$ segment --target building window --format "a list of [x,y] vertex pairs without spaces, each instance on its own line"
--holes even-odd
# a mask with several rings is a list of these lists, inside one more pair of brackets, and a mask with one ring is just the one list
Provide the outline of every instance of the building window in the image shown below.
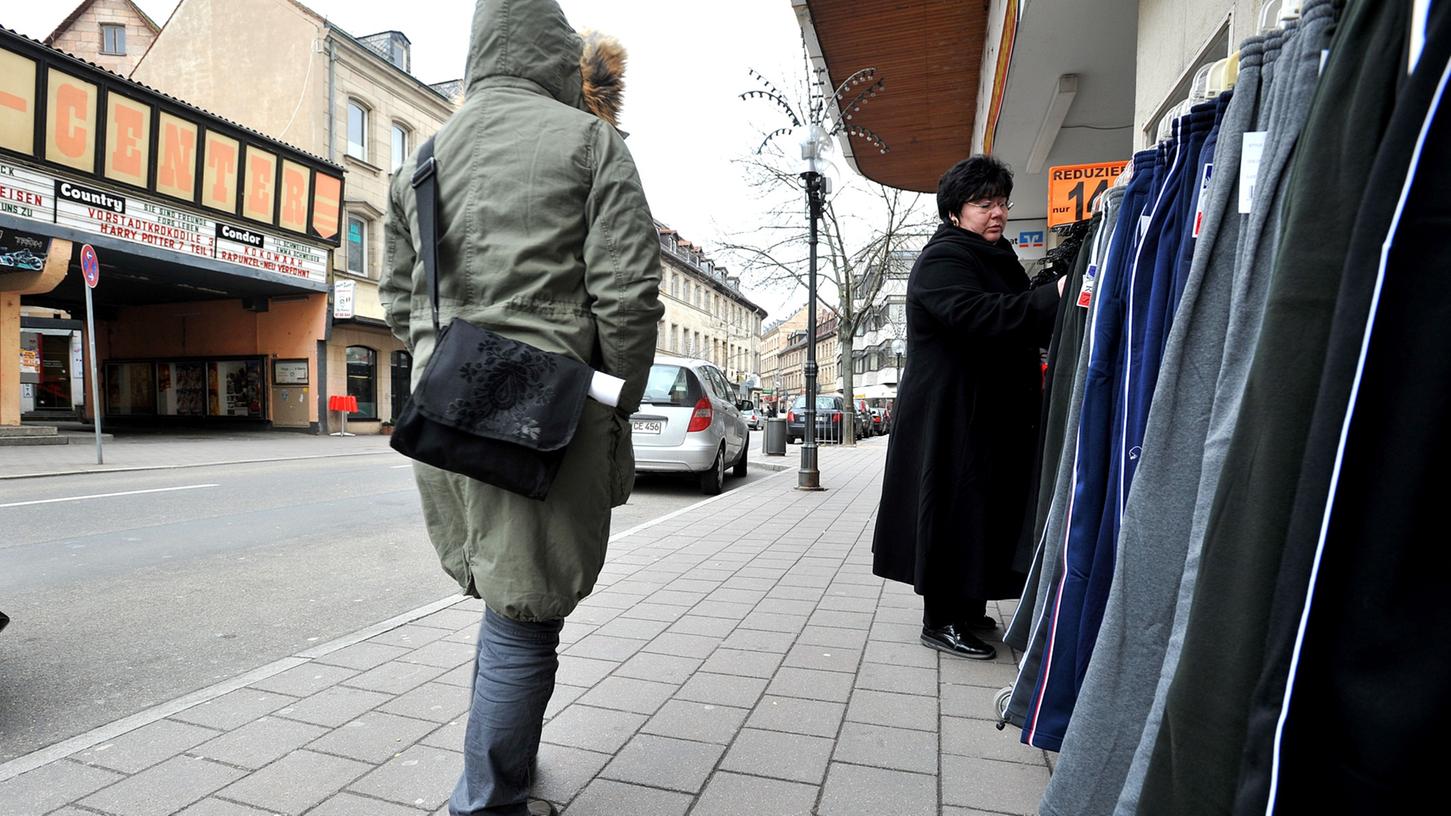
[[377,352],[371,348],[360,346],[348,346],[346,350],[346,368],[347,394],[356,398],[358,409],[356,418],[377,419]]
[[366,160],[367,156],[367,141],[366,137],[368,113],[367,109],[354,100],[349,100],[347,104],[347,154],[359,159]]
[[126,52],[126,33],[125,26],[121,24],[104,24],[100,25],[102,41],[100,54],[124,56]]
[[397,123],[393,123],[391,130],[391,141],[392,171],[396,172],[402,167],[408,155],[409,130]]
[[368,224],[365,219],[350,215],[348,219],[347,242],[347,271],[353,275],[368,277],[367,252]]

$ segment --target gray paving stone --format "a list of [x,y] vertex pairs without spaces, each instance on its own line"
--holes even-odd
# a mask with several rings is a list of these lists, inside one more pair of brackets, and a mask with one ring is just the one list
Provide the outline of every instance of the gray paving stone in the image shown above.
[[680,617],[669,625],[668,632],[681,634],[698,635],[717,639],[724,638],[736,628],[737,621],[713,617],[705,617],[692,614],[688,614]]
[[936,775],[938,766],[938,740],[935,733],[848,721],[842,727],[833,757],[835,761]]
[[392,699],[391,695],[343,686],[337,686],[323,690],[275,713],[276,716],[329,727],[336,727]]
[[819,602],[818,608],[824,610],[850,612],[870,615],[874,614],[877,605],[875,595],[877,593],[872,593],[872,597],[866,597],[838,594],[829,589]]
[[446,802],[463,769],[463,753],[416,745],[406,750],[348,786],[348,791],[428,810],[438,808]]
[[327,729],[319,726],[268,716],[244,725],[193,749],[191,754],[250,769],[261,768],[327,733]]
[[869,639],[877,641],[883,641],[895,643],[919,643],[922,627],[921,623],[906,624],[887,621],[875,621],[869,633]]
[[567,707],[545,725],[542,739],[553,744],[567,746],[608,753],[616,752],[648,718],[644,715],[576,704]]
[[332,686],[358,674],[356,670],[310,662],[293,668],[252,684],[251,688],[299,697],[305,697]]
[[[431,665],[398,661],[390,661],[343,681],[340,685],[393,694],[400,694],[431,680],[438,678],[444,673],[446,669]],[[472,675],[473,665],[470,663],[462,668]]]
[[440,610],[413,622],[418,625],[457,631],[466,628],[471,628],[476,632],[481,624],[481,614],[477,611],[459,606],[455,606]]
[[644,647],[644,651],[664,654],[703,658],[707,657],[719,646],[720,640],[714,637],[667,632],[658,636]]
[[[941,653],[922,645],[918,642],[908,643],[898,643],[878,641],[868,641],[863,654],[863,661],[871,663],[883,663],[891,665],[904,665],[935,669],[938,665],[938,657]],[[949,658],[950,661],[966,664],[983,664],[983,661]],[[947,675],[944,671],[944,682]]]
[[558,803],[570,801],[611,760],[611,755],[577,748],[541,743],[538,756],[537,773],[531,795]]
[[769,612],[755,610],[740,621],[740,628],[790,633],[798,633],[805,627],[808,617],[804,615]]
[[729,743],[740,729],[749,713],[748,709],[682,700],[670,700],[641,728],[641,732],[676,738],[723,744]]
[[737,629],[721,642],[723,648],[770,652],[784,655],[795,641],[797,636],[792,633],[745,629]]
[[572,685],[592,686],[621,666],[619,662],[581,657],[566,654],[559,656],[559,666],[556,677],[556,682]]
[[124,773],[135,773],[185,751],[218,735],[219,731],[177,721],[160,720],[75,754],[72,758],[90,765],[95,765]]
[[645,714],[654,714],[680,687],[676,684],[660,683],[632,678],[612,676],[606,678],[580,697],[578,702],[587,705]]
[[418,816],[419,811],[411,807],[351,793],[343,792],[325,801],[316,808],[308,812],[308,816]]
[[945,755],[941,758],[943,803],[971,807],[1004,813],[1030,815],[1036,813],[1043,792],[1049,781],[1048,768],[1044,766],[949,755]]
[[938,724],[938,700],[932,697],[862,689],[857,689],[853,694],[846,716],[848,721],[913,729],[923,731],[936,731]]
[[922,624],[922,604],[920,597],[915,604],[908,606],[883,606],[879,608],[875,617],[877,621],[907,624]]
[[722,587],[710,593],[707,597],[706,601],[715,601],[748,604],[753,606],[765,598],[765,590],[750,590],[735,588],[726,588]]
[[694,606],[705,598],[707,593],[697,592],[689,592],[667,588],[653,593],[649,598],[649,602],[653,604],[664,604],[689,607]]
[[[215,798],[206,798],[192,805],[179,812],[176,816],[272,816],[268,812],[239,804]],[[76,810],[74,814],[67,814],[62,810],[49,816],[94,816],[94,812]]]
[[692,812],[692,816],[811,816],[818,793],[817,786],[772,779],[766,779],[717,771],[711,778]]
[[[1015,665],[999,662],[961,659],[945,656],[941,660],[940,679],[943,683],[1001,688],[1013,684],[1018,676]],[[1005,650],[999,646],[999,657],[1002,657]],[[873,642],[872,646],[880,645]]]
[[978,686],[944,683],[940,684],[940,713],[944,716],[978,719],[996,722],[998,715],[996,699],[999,689],[988,686]]
[[798,643],[862,650],[867,642],[867,633],[858,629],[847,629],[839,627],[819,626],[807,626],[801,631]]
[[693,800],[689,794],[660,790],[603,779],[596,779],[588,785],[564,812],[562,816],[621,816],[626,813],[635,816],[683,816]]
[[817,813],[821,816],[879,816],[890,813],[894,816],[935,816],[937,812],[937,780],[931,776],[900,771],[832,762]]
[[752,707],[760,697],[768,682],[763,679],[700,672],[691,677],[675,695],[676,699],[746,708]]
[[49,811],[66,803],[83,797],[123,778],[120,774],[98,768],[93,768],[64,758],[0,783],[0,816],[31,816]]
[[749,727],[834,738],[840,725],[846,705],[837,703],[788,697],[767,696],[757,705],[746,723]]
[[437,683],[429,683],[395,698],[379,707],[384,712],[442,723],[459,717],[468,711],[470,700],[469,689]]
[[833,748],[833,741],[828,738],[746,728],[740,732],[721,763],[722,769],[819,785],[824,777]]
[[243,688],[174,714],[169,718],[222,730],[230,730],[295,702],[296,697],[248,688]]
[[940,688],[936,669],[907,666],[894,666],[877,663],[864,663],[857,675],[856,682],[857,688],[930,696],[936,696]]
[[400,753],[436,729],[436,723],[373,711],[353,720],[310,743],[307,747],[311,750],[337,755],[373,764],[379,764]]
[[997,730],[994,722],[981,719],[970,719],[943,716],[941,721],[942,753],[947,754],[963,755],[973,757],[1038,765],[1044,764],[1044,756],[1042,751],[1023,744],[1018,738],[1018,729]]
[[775,586],[776,582],[774,578],[765,578],[745,576],[738,574],[719,585],[723,588],[753,590],[765,593]]
[[349,783],[371,769],[368,764],[306,750],[297,750],[222,790],[219,796],[279,813],[298,814],[334,795]]
[[598,627],[593,634],[599,636],[606,636],[618,638],[630,638],[642,640],[649,640],[665,631],[671,624],[661,621],[633,618],[619,617]]
[[[450,630],[412,624],[406,624],[370,638],[368,642],[404,647],[413,650],[421,647],[451,634]],[[478,626],[478,622],[473,625]]]
[[872,613],[837,611],[818,607],[808,621],[810,625],[838,627],[865,631],[869,629],[873,620]]
[[844,703],[848,701],[852,692],[852,676],[848,673],[791,667],[783,667],[776,674],[767,690],[771,695],[798,697]]
[[317,663],[339,666],[360,671],[368,670],[406,654],[409,650],[404,647],[364,641],[348,646],[315,659]]
[[476,653],[476,645],[472,643],[462,643],[439,640],[416,649],[398,659],[402,661],[438,667],[442,669],[449,669],[474,661]]
[[475,674],[475,666],[471,663],[448,671],[434,678],[434,682],[471,688]]
[[704,662],[699,658],[668,655],[641,651],[622,664],[615,671],[615,675],[619,676],[677,684],[684,683]]
[[598,628],[599,624],[585,623],[575,619],[567,619],[560,633],[560,641],[561,645],[571,644]]
[[632,738],[616,755],[599,775],[614,780],[698,794],[724,751],[724,746],[640,733]]
[[[550,719],[561,710],[572,703],[590,689],[586,687],[574,686],[556,683],[545,711],[545,720]],[[460,717],[466,718],[467,712]]]
[[753,610],[755,603],[743,603],[723,601],[715,601],[707,599],[700,602],[691,608],[691,614],[699,616],[721,618],[739,621]]
[[585,637],[565,650],[565,654],[572,656],[621,662],[631,656],[645,645],[644,641],[634,638],[614,637],[602,635],[597,632]]
[[80,805],[120,816],[166,816],[207,796],[242,776],[243,771],[206,760],[182,756],[170,759],[79,800]]
[[673,622],[688,613],[689,607],[685,606],[648,602],[639,604],[622,613],[621,617],[638,618],[669,622]]
[[798,643],[787,653],[783,665],[801,668],[846,672],[855,672],[860,664],[862,653],[860,649],[837,646],[824,646],[806,643]]
[[467,718],[462,716],[439,726],[435,725],[435,729],[417,742],[421,745],[455,751],[463,751]]
[[701,671],[735,675],[768,678],[772,676],[783,659],[781,654],[758,651],[736,650],[722,647],[716,649],[701,667]]
[[633,593],[618,591],[613,588],[609,588],[605,591],[598,592],[590,596],[591,603],[599,607],[621,609],[628,609],[641,601],[653,592]]

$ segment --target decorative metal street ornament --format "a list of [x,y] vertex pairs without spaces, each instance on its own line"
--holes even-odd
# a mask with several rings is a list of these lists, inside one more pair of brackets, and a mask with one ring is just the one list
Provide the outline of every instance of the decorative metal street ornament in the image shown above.
[[[765,77],[753,69],[748,72],[763,88],[738,95],[742,100],[765,99],[784,111],[791,123],[768,133],[754,152],[758,155],[777,137],[794,133],[800,146],[803,165],[799,175],[803,180],[808,202],[809,234],[807,354],[804,370],[806,387],[802,452],[797,487],[801,490],[821,490],[816,439],[816,413],[818,365],[816,359],[816,327],[818,222],[822,214],[825,196],[830,193],[829,182],[823,171],[829,163],[825,156],[831,151],[833,138],[842,133],[862,139],[885,155],[890,149],[883,139],[871,129],[853,121],[853,117],[886,86],[873,67],[856,71],[828,94],[825,89],[826,68],[815,68],[807,109],[800,116],[781,92]],[[844,408],[841,419],[843,426],[850,418]]]

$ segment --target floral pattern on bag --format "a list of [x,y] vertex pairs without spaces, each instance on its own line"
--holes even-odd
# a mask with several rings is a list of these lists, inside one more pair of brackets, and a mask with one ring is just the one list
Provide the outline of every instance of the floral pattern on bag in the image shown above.
[[558,366],[556,359],[522,344],[502,342],[497,335],[486,335],[476,346],[480,359],[465,363],[458,368],[459,378],[471,385],[468,396],[452,400],[445,409],[447,417],[479,433],[533,440],[539,440],[541,428],[536,409],[546,406],[555,398],[555,388],[548,383]]

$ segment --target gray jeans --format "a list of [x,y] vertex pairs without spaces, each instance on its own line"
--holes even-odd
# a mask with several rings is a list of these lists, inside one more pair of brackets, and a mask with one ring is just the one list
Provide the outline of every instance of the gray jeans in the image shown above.
[[449,801],[449,813],[454,816],[525,816],[533,766],[539,747],[545,709],[553,691],[558,664],[557,649],[563,621],[527,622],[508,619],[486,608],[479,634],[469,717],[466,725],[464,771]]

